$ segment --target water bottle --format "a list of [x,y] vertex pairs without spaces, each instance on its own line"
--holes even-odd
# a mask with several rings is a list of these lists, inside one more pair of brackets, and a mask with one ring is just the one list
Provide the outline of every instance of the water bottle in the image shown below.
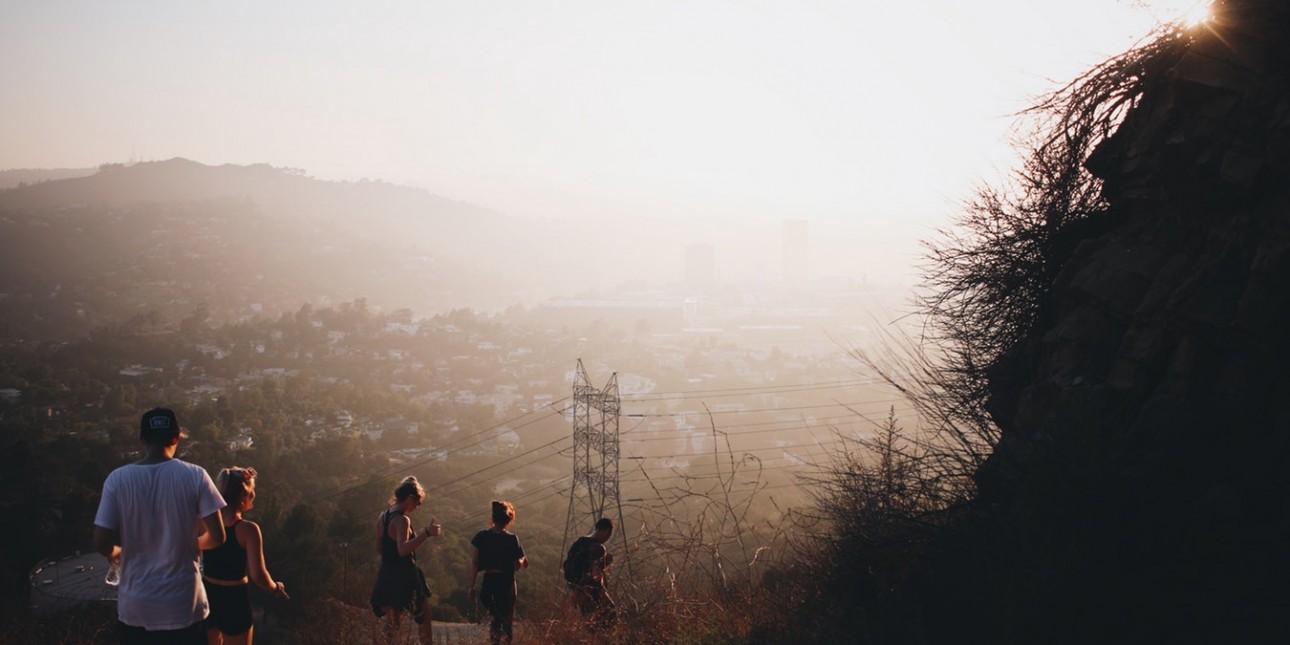
[[110,560],[109,566],[110,565],[104,580],[105,584],[111,586],[115,586],[119,585],[120,579],[120,559]]

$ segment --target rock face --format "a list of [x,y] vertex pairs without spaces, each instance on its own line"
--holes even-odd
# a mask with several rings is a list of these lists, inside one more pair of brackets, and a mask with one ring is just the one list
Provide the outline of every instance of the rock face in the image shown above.
[[1290,306],[1290,4],[1280,0],[1219,1],[1214,21],[1195,30],[1195,39],[1168,73],[1150,82],[1120,128],[1096,150],[1087,167],[1103,180],[1110,209],[1097,237],[1083,240],[1063,265],[1052,292],[1051,319],[1023,342],[1029,349],[992,380],[991,412],[1004,433],[996,455],[979,476],[983,501],[1014,522],[1022,545],[1034,543],[1031,565],[1060,589],[1034,603],[1061,603],[1099,626],[1088,630],[1128,642],[1262,642],[1270,634],[1287,635],[1281,612],[1290,605]]

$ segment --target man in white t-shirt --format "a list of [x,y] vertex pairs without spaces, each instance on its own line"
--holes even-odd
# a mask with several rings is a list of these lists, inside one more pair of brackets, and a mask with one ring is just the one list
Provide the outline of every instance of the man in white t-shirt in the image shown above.
[[225,534],[219,511],[226,504],[205,469],[174,458],[180,439],[185,436],[172,410],[156,407],[142,415],[140,437],[148,450],[144,459],[114,470],[106,479],[95,519],[94,540],[96,549],[112,562],[119,561],[118,628],[123,643],[190,643],[200,645],[207,641],[202,622],[210,611],[200,577],[198,562],[201,549],[213,549],[224,542]]

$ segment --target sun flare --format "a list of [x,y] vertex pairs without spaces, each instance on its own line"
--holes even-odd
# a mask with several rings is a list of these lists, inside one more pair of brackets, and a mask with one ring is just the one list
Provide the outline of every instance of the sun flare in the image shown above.
[[1212,19],[1212,8],[1213,0],[1159,0],[1150,4],[1157,5],[1160,17],[1169,22],[1177,22],[1188,28],[1200,25]]
[[1202,24],[1208,21],[1212,16],[1212,2],[1208,1],[1197,2],[1190,7],[1186,9],[1182,16],[1182,20],[1186,26],[1194,26]]
[[1205,23],[1213,18],[1213,0],[1135,0],[1133,6],[1145,11],[1156,23],[1176,25],[1189,29]]

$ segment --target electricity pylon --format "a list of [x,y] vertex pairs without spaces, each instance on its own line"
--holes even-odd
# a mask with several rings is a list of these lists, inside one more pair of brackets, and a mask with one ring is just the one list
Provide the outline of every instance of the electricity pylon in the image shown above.
[[561,553],[565,551],[576,537],[587,531],[601,517],[616,515],[616,532],[623,536],[624,558],[627,545],[619,491],[619,419],[621,406],[616,373],[612,375],[603,389],[598,389],[591,384],[581,360],[579,358],[573,389],[573,472],[566,526]]

